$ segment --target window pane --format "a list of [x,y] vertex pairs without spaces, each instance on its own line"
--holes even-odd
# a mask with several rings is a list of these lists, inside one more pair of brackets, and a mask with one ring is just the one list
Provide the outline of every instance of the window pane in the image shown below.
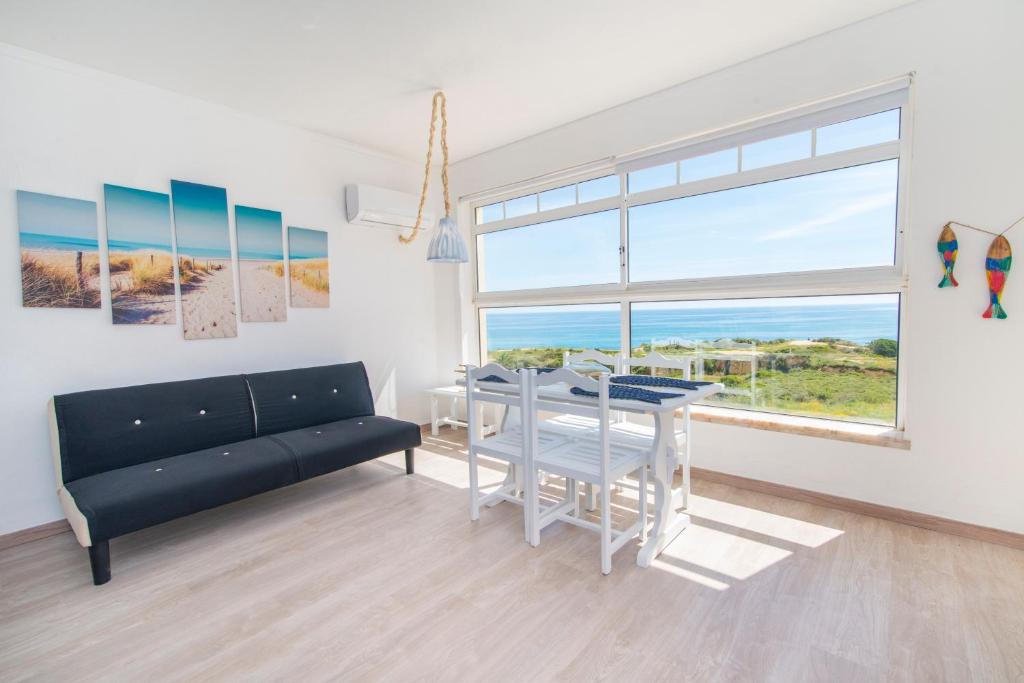
[[572,205],[576,203],[576,190],[575,185],[569,185],[540,193],[540,210],[544,211]]
[[744,171],[811,157],[811,133],[810,130],[774,138],[742,146],[742,165]]
[[591,349],[617,353],[620,347],[619,304],[589,305],[542,306],[480,309],[481,326],[486,338],[487,358],[508,368],[533,367],[562,367],[564,351],[576,352]]
[[817,129],[816,154],[819,155],[837,152],[900,139],[900,109],[895,109],[884,112],[822,127]]
[[669,186],[676,184],[676,163],[671,163],[663,165],[639,170],[628,174],[628,192],[633,193]]
[[496,291],[612,283],[619,282],[619,209],[601,212],[484,234],[477,236],[480,291]]
[[616,175],[611,175],[579,183],[579,202],[581,203],[601,199],[618,195],[620,191],[619,177]]
[[891,160],[629,208],[630,272],[632,281],[647,281],[788,272],[889,265],[894,264],[898,160]]
[[504,206],[502,201],[494,204],[478,207],[476,211],[477,215],[477,225],[504,219]]
[[[692,377],[724,383],[727,390],[710,399],[708,404],[895,426],[896,410],[899,294],[876,295],[799,297],[767,299],[640,303],[631,305],[632,355],[639,356],[653,349],[669,356],[693,358]],[[657,374],[674,374],[660,369]]]
[[680,182],[689,182],[738,172],[738,154],[737,147],[680,161]]
[[532,194],[526,196],[505,201],[505,218],[511,218],[521,216],[537,212],[537,194]]

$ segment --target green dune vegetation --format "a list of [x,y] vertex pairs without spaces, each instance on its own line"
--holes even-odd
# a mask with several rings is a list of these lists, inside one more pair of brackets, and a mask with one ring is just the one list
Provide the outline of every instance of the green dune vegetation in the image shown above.
[[[897,341],[889,339],[876,339],[865,345],[834,338],[823,338],[811,341],[738,339],[732,341],[745,348],[717,348],[712,344],[697,349],[681,345],[658,346],[655,350],[667,356],[696,356],[703,365],[703,379],[724,383],[726,391],[710,399],[707,404],[791,414],[891,425],[895,424],[897,376]],[[491,351],[489,359],[510,368],[561,366],[564,351],[578,351],[583,349],[547,348],[522,348],[518,349]],[[642,356],[652,349],[648,343],[632,349],[632,356]],[[681,371],[658,370],[658,375],[681,376]],[[649,374],[649,368],[634,368],[636,374]],[[757,365],[750,359],[753,347]]]
[[114,290],[119,293],[138,295],[150,294],[155,295],[169,294],[174,292],[173,273],[173,259],[170,254],[155,252],[111,252],[109,258],[109,268]]
[[328,263],[327,259],[311,259],[309,260],[292,260],[289,265],[291,279],[299,282],[315,291],[329,293]]
[[21,261],[23,305],[28,307],[100,308],[100,293],[95,281],[100,269],[98,255],[94,253],[70,252],[50,251],[33,252],[28,250],[21,250]]

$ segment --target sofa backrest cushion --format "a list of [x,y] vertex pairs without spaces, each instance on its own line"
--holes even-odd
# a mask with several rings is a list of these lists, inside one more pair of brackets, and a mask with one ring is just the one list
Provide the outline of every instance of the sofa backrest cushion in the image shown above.
[[99,473],[254,437],[252,403],[243,376],[236,375],[72,393],[54,397],[54,408],[60,448],[61,477],[65,483]]
[[374,415],[373,399],[363,362],[355,362],[326,366],[245,375],[250,387],[256,414],[256,429],[259,436],[278,433],[355,417]]

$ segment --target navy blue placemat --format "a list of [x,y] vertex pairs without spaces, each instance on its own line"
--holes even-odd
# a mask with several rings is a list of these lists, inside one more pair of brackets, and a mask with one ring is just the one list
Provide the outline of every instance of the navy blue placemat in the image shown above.
[[618,375],[610,378],[610,383],[640,386],[648,386],[680,388],[693,390],[714,383],[709,381],[693,381],[674,378],[643,375]]
[[[618,385],[609,385],[609,398],[619,400],[633,400],[656,404],[661,404],[662,400],[684,396],[685,394],[658,392],[634,387]],[[598,392],[585,390],[580,387],[572,387],[570,390],[572,394],[580,396],[598,397]]]
[[[505,383],[509,383],[506,380],[496,375],[490,375],[476,380],[480,382]],[[533,368],[540,374],[551,372],[557,368]]]

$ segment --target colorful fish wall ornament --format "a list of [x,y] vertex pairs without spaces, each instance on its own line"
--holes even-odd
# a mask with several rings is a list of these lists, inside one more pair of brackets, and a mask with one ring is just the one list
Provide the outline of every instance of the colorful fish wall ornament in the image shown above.
[[990,304],[988,308],[983,314],[984,318],[1006,319],[1007,314],[1001,303],[1002,296],[1007,276],[1011,266],[1012,258],[1012,252],[1008,240],[1000,234],[993,241],[988,251],[985,264],[990,296]]
[[940,234],[938,242],[938,251],[942,260],[944,268],[944,274],[942,279],[938,286],[939,288],[950,287],[957,287],[958,283],[953,274],[958,252],[958,244],[956,235],[948,222],[943,228]]

